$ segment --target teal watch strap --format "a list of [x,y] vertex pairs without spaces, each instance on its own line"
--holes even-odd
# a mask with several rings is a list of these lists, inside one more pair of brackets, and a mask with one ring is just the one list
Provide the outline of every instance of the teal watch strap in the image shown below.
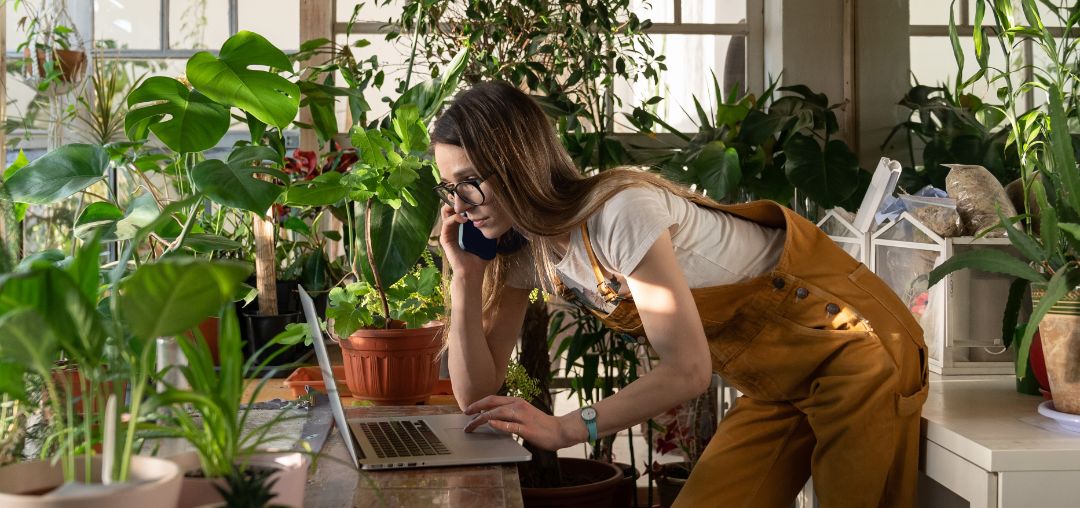
[[589,436],[589,442],[594,442],[598,439],[598,435],[596,421],[597,411],[591,406],[587,406],[581,409],[580,414],[587,428]]

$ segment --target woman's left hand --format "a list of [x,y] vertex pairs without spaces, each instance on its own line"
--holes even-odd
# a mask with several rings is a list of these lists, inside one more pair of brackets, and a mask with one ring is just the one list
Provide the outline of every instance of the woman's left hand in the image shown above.
[[570,444],[564,444],[564,437],[560,418],[546,414],[521,398],[492,395],[475,402],[467,407],[464,412],[469,415],[478,415],[464,428],[465,432],[471,432],[484,423],[488,423],[495,429],[516,434],[537,447],[548,450],[557,450]]

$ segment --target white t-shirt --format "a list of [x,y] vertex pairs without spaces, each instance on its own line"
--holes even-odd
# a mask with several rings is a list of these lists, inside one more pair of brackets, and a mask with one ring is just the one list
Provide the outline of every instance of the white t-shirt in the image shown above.
[[[620,191],[606,202],[588,219],[587,224],[594,251],[601,266],[609,272],[624,275],[631,274],[665,228],[669,229],[677,260],[690,287],[695,288],[732,284],[770,272],[776,265],[782,252],[785,236],[783,230],[765,227],[718,210],[701,207],[682,197],[652,186],[636,186]],[[568,252],[556,265],[556,272],[564,284],[599,308],[609,310],[613,308],[597,294],[595,276],[578,227],[572,230]],[[511,274],[507,284],[514,287],[537,287],[535,275],[527,261],[516,265],[531,271],[523,277]]]

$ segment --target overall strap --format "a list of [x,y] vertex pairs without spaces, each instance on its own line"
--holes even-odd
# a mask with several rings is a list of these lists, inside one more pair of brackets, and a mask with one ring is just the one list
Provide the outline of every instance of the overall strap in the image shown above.
[[580,227],[586,251],[590,261],[597,283],[597,290],[606,302],[616,302],[624,298],[611,288],[612,281],[617,284],[617,280],[613,276],[611,281],[605,280],[601,267],[593,249],[589,235],[586,222],[582,222]]

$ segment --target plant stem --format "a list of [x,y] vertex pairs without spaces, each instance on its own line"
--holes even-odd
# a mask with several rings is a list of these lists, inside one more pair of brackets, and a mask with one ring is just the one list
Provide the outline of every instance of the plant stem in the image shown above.
[[379,295],[383,310],[385,321],[385,328],[390,329],[390,316],[387,297],[378,272],[375,261],[373,252],[371,234],[371,216],[373,199],[369,198],[366,203],[365,207],[364,228],[367,260],[373,276],[374,285]]
[[120,473],[115,479],[119,482],[126,482],[131,460],[134,440],[142,398],[146,383],[148,355],[153,348],[153,344],[144,344],[137,361],[131,397],[132,402],[123,452],[119,455]]

